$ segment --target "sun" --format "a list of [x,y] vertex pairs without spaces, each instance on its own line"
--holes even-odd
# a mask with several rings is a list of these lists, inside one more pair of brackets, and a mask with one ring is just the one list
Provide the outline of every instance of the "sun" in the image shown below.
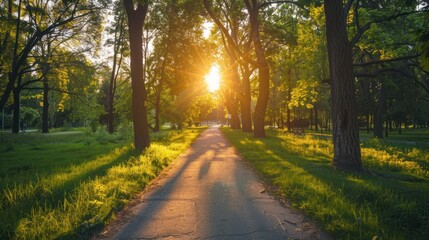
[[210,70],[208,74],[205,77],[205,81],[207,85],[208,89],[209,92],[213,92],[217,91],[220,87],[220,78],[221,80],[219,68],[217,65],[213,65]]

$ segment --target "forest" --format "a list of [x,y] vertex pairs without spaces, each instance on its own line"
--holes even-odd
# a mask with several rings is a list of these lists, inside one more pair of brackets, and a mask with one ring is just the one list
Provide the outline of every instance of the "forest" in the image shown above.
[[[255,125],[255,135],[264,136],[262,127],[267,126],[290,129],[294,127],[328,131],[333,129],[331,109],[331,88],[324,8],[321,1],[279,1],[251,2],[247,5],[241,1],[150,1],[142,20],[142,76],[146,91],[139,101],[147,108],[148,127],[156,133],[162,124],[168,122],[180,128],[207,120],[224,120],[229,113],[231,128],[250,132]],[[111,133],[132,120],[130,45],[126,12],[122,2],[90,1],[5,1],[1,2],[0,62],[2,128],[17,134],[24,125],[46,133],[52,128],[89,126],[106,128]],[[346,37],[351,49],[357,124],[360,128],[380,138],[388,137],[389,132],[410,128],[427,128],[429,120],[429,95],[427,52],[427,4],[423,1],[405,1],[348,1],[342,14],[346,25]],[[220,89],[214,93],[205,91],[203,79],[212,66],[218,66],[222,75]],[[217,116],[209,114],[218,108]]]
[[[417,141],[419,155],[409,161],[422,161],[417,177],[427,185],[429,155],[425,151],[429,125],[429,3],[424,0],[228,0],[0,0],[0,84],[1,158],[8,159],[5,170],[0,171],[2,193],[0,210],[26,194],[22,189],[12,194],[15,183],[11,180],[32,167],[24,161],[32,154],[20,156],[15,163],[13,152],[28,144],[30,151],[39,137],[74,131],[86,136],[81,141],[71,134],[62,147],[67,148],[78,142],[108,144],[94,150],[92,157],[132,142],[138,153],[155,148],[170,136],[177,139],[186,139],[165,162],[171,161],[190,144],[204,125],[219,124],[270,144],[274,138],[284,141],[293,141],[280,134],[297,137],[315,136],[320,140],[328,139],[333,145],[328,157],[336,169],[360,173],[377,169],[381,163],[367,162],[369,148],[382,142],[406,145]],[[19,219],[27,213],[21,212],[12,224],[0,229],[0,237],[21,238],[13,232],[21,226]],[[252,151],[233,138],[241,138],[237,132],[223,129],[240,151]],[[122,164],[135,153],[128,147],[113,157]],[[81,179],[75,180],[63,194],[59,189],[46,191],[55,196],[70,194]],[[419,224],[423,236],[429,232],[425,223],[429,215],[425,212]],[[38,182],[38,172],[35,178],[19,178],[15,181]],[[14,215],[13,210],[0,216],[0,222]],[[55,140],[42,139],[43,149]],[[169,129],[184,131],[189,137],[174,133]],[[52,172],[61,170],[54,164]],[[126,192],[127,197],[136,192]],[[164,150],[153,150],[158,154]]]

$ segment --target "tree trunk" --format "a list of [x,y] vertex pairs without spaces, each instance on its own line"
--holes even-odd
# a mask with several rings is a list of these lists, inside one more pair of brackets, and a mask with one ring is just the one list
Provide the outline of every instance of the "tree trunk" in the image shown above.
[[[291,100],[292,83],[291,85],[292,78],[292,70],[293,69],[289,68],[288,73],[288,89],[287,96],[288,104]],[[288,132],[291,132],[292,128],[291,121],[291,111],[289,106],[287,103],[287,128]]]
[[114,46],[115,48],[114,52],[112,70],[110,79],[109,83],[108,96],[108,115],[107,124],[108,132],[111,134],[115,133],[114,132],[114,85],[116,72],[117,58],[117,53],[116,46]]
[[246,5],[249,15],[250,24],[251,30],[251,36],[253,40],[256,58],[258,63],[259,89],[258,97],[255,108],[254,116],[254,137],[260,138],[265,136],[265,118],[269,97],[269,83],[270,79],[269,72],[269,67],[265,57],[264,47],[263,46],[260,39],[260,25],[258,17],[259,13],[259,5],[257,0],[251,0],[251,4],[249,0],[245,0]]
[[229,85],[232,90],[230,93],[229,101],[231,101],[230,110],[231,108],[231,128],[234,129],[241,129],[241,123],[238,112],[239,112],[239,100],[240,102],[239,95],[240,97],[239,91],[240,79],[238,69],[238,63],[233,59],[231,59],[230,74],[230,80]]
[[48,80],[45,76],[45,78],[43,81],[43,100],[42,119],[42,133],[48,133],[49,131],[49,98],[48,100],[49,92],[49,87]]
[[13,108],[12,127],[12,133],[17,134],[19,133],[20,127],[20,92],[21,92],[20,88],[14,88],[13,93]]
[[241,101],[241,105],[242,127],[242,131],[245,132],[252,132],[252,126],[251,105],[251,101],[250,80],[250,71],[247,65],[246,67],[245,65],[244,70],[242,75],[243,95]]
[[[113,55],[112,70],[109,83],[108,96],[108,112],[107,127],[110,134],[114,133],[114,103],[116,90],[116,86],[117,76],[118,76],[122,61],[122,53],[121,49],[123,45],[124,37],[124,18],[122,14],[121,15],[118,23],[116,23],[114,41],[113,48],[114,50]],[[118,61],[118,54],[120,55]]]
[[237,110],[237,103],[232,99],[235,99],[230,97],[229,103],[226,103],[225,105],[229,115],[230,113],[231,117],[229,120],[230,125],[231,129],[240,129],[240,121]]
[[392,127],[393,123],[391,122],[393,122],[390,116],[389,119],[389,123],[388,121],[389,128],[388,126],[389,132],[392,132],[393,130],[393,125]]
[[367,111],[366,120],[367,120],[366,125],[366,132],[369,133],[370,131],[370,117],[369,110]]
[[402,134],[402,129],[401,128],[402,122],[400,121],[398,121],[397,126],[398,130],[398,134]]
[[[21,14],[21,5],[22,1],[20,0],[19,0],[18,5],[17,12],[18,10],[16,22],[14,50],[13,52],[12,71],[8,73],[8,83],[0,99],[0,110],[3,110],[7,102],[12,91],[15,91],[14,87],[16,79],[17,79],[20,67],[18,59],[18,55],[17,53],[18,49],[20,32]],[[19,133],[19,125],[18,127],[18,132],[15,133]],[[14,103],[15,101],[15,96],[14,98]],[[10,1],[9,4],[11,4]],[[10,8],[11,10],[11,5]]]
[[143,38],[142,40],[143,33],[143,26],[148,8],[148,3],[141,5],[140,2],[135,10],[133,0],[124,0],[124,5],[128,16],[129,34],[130,43],[131,61],[132,98],[132,104],[134,132],[134,143],[135,149],[140,151],[150,146],[149,129],[147,114],[147,95],[145,85],[145,80],[143,77]]
[[379,138],[383,138],[383,127],[384,117],[384,113],[386,102],[386,98],[385,87],[383,83],[381,83],[378,105],[375,107],[374,118],[374,137]]
[[318,131],[318,112],[316,106],[314,109],[314,117],[315,127],[315,131]]
[[162,83],[162,79],[161,77],[159,84],[159,86],[157,86],[156,94],[155,99],[155,125],[153,131],[154,132],[159,132],[160,130],[160,121],[161,105],[161,101]]
[[335,167],[343,170],[360,171],[362,167],[358,127],[356,112],[356,101],[352,59],[352,49],[348,39],[346,28],[346,19],[347,15],[344,11],[343,5],[341,0],[324,1],[326,21],[326,29],[328,52],[330,67],[331,90],[332,108],[333,133],[334,155],[333,163]]
[[385,124],[385,136],[387,139],[389,130],[388,127],[389,119],[387,118],[386,117]]

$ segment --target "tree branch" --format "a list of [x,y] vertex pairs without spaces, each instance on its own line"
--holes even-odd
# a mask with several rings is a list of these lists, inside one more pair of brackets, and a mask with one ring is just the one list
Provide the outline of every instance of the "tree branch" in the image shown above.
[[285,3],[289,4],[293,4],[297,6],[303,10],[307,12],[309,12],[309,10],[303,5],[302,5],[295,1],[291,0],[281,0],[277,1],[272,1],[264,2],[257,7],[260,9],[264,8],[272,4],[281,4]]
[[354,1],[355,0],[348,0],[344,8],[344,10],[345,16],[344,16],[346,19],[349,12]]
[[395,72],[400,74],[408,78],[412,79],[419,85],[429,94],[429,87],[424,84],[424,83],[420,81],[414,76],[401,70],[393,68],[384,68],[386,69],[381,69],[377,71],[370,73],[355,73],[355,77],[376,77],[381,74],[385,72]]
[[362,63],[357,63],[353,64],[353,67],[363,67],[373,65],[386,63],[400,61],[416,58],[420,56],[419,54],[414,54],[416,55],[405,56],[392,59],[380,60],[375,60],[370,62]]
[[372,24],[376,23],[380,23],[389,21],[394,20],[400,17],[423,12],[429,12],[427,11],[420,11],[412,10],[414,11],[404,12],[400,13],[383,18],[377,19],[369,22],[364,25],[360,28],[359,28],[357,33],[356,34],[352,39],[350,42],[352,46],[356,44],[360,39],[365,32],[370,28]]

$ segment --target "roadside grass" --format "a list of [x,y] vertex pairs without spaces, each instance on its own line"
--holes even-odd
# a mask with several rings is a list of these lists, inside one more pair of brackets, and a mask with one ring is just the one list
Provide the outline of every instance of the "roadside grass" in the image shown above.
[[[389,132],[388,137],[384,138],[385,141],[394,143],[396,141],[407,144],[407,143],[413,145],[415,142],[417,145],[422,144],[429,144],[429,129],[412,129],[414,128],[404,129],[403,127],[401,135],[397,130],[393,131],[394,132]],[[311,134],[315,136],[324,137],[332,137],[332,131],[318,131],[306,129],[305,132]],[[360,135],[361,139],[368,139],[373,138],[373,132],[369,132],[368,134],[366,130],[361,130]]]
[[362,155],[365,171],[361,173],[347,173],[333,169],[331,162],[333,151],[333,147],[330,139],[320,139],[308,135],[299,137],[280,131],[268,131],[268,137],[263,139],[256,139],[250,134],[224,128],[223,132],[244,158],[254,165],[256,169],[280,188],[280,195],[285,198],[295,207],[303,210],[310,216],[320,222],[322,228],[337,239],[400,239],[426,239],[429,235],[429,149],[424,147],[404,145],[399,146],[373,139],[362,142]]
[[119,134],[111,135],[103,131],[92,134],[88,132],[83,132],[72,134],[61,134],[43,135],[35,133],[29,133],[17,135],[6,134],[0,135],[0,166],[0,239],[76,239],[87,238],[92,230],[102,226],[107,221],[136,193],[140,191],[166,166],[183,152],[199,134],[204,128],[197,128],[178,131],[164,131],[151,135],[152,145],[143,153],[138,153],[133,150],[130,137]]

